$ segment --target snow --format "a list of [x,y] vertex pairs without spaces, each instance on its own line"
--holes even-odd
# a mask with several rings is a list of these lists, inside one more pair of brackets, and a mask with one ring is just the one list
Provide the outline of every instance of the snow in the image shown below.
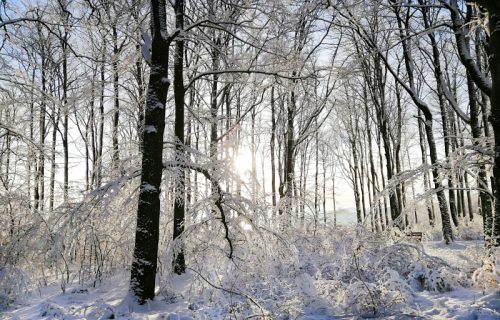
[[162,83],[166,85],[170,85],[171,81],[170,79],[166,77],[162,77],[161,80]]
[[145,184],[141,185],[141,190],[139,191],[144,192],[156,192],[157,190],[158,189],[154,186],[150,184]]
[[147,63],[147,64],[151,64],[151,56],[152,40],[149,34],[145,32],[141,34],[144,42],[142,46],[141,47],[141,52],[144,59]]
[[[264,230],[254,226],[254,231],[241,233],[246,237],[246,246],[242,247],[248,255],[245,262],[224,260],[207,247],[198,254],[188,266],[188,272],[183,275],[159,275],[156,299],[142,306],[135,305],[128,292],[129,274],[124,270],[113,273],[96,286],[72,284],[67,286],[65,294],[56,282],[32,291],[19,298],[1,315],[0,319],[244,319],[357,319],[365,317],[389,319],[500,319],[500,285],[488,286],[473,280],[473,273],[483,269],[482,275],[487,274],[487,264],[481,263],[484,251],[481,240],[460,239],[449,246],[427,235],[422,242],[387,234],[374,234],[356,226],[316,230],[314,237],[311,232],[292,230],[287,236],[293,240],[280,249],[271,238],[265,238]],[[243,221],[237,218],[236,225]],[[249,255],[253,250],[257,255]]]
[[144,131],[147,133],[156,133],[157,131],[157,127],[152,125],[147,125],[144,127]]

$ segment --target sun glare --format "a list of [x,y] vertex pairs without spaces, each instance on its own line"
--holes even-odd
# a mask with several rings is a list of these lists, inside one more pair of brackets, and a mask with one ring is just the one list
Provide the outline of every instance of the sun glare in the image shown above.
[[233,160],[233,164],[234,168],[239,175],[244,175],[248,173],[251,169],[252,163],[252,156],[250,150],[246,149],[240,149],[238,154]]

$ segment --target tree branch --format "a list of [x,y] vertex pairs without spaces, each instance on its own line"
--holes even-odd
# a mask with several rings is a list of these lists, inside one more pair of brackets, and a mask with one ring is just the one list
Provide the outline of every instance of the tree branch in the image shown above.
[[192,163],[177,161],[168,161],[164,162],[163,166],[165,169],[174,168],[190,169],[200,173],[204,175],[206,179],[210,181],[214,189],[217,196],[214,203],[220,212],[221,216],[221,220],[224,227],[225,233],[225,238],[229,245],[230,251],[228,256],[229,260],[233,258],[233,251],[234,251],[232,242],[229,236],[229,230],[224,210],[221,204],[224,202],[222,189],[219,183],[213,178],[208,170],[196,164]]

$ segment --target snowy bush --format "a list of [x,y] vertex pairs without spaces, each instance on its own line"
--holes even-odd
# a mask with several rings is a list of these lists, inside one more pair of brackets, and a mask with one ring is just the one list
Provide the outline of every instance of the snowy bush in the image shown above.
[[475,286],[485,291],[489,289],[493,289],[500,288],[500,257],[490,256],[482,260],[482,266],[474,271],[472,277],[472,281]]
[[108,319],[114,319],[115,317],[115,313],[112,307],[104,302],[103,300],[99,300],[97,301],[91,305],[85,308],[86,312],[85,311],[86,318],[91,319],[97,319],[101,320]]
[[424,290],[442,292],[454,290],[468,285],[468,281],[463,273],[461,273],[456,270],[449,270],[450,267],[442,265],[440,266],[426,264],[426,261],[421,262],[417,261],[417,262],[412,263],[410,267],[412,270],[408,276],[408,281],[412,288],[418,291]]
[[476,219],[473,221],[466,221],[466,226],[462,225],[457,228],[455,232],[455,239],[466,240],[466,241],[473,240],[483,240],[484,236],[483,224],[481,219]]
[[383,316],[398,313],[407,305],[411,302],[411,292],[405,283],[392,276],[390,276],[374,283],[369,283],[358,281],[354,282],[347,287],[347,291],[345,303],[349,311],[364,317]]
[[51,302],[44,302],[40,308],[40,311],[39,316],[43,318],[50,319],[65,319],[65,313],[63,309],[55,303]]
[[27,285],[26,276],[23,271],[18,268],[11,266],[8,265],[4,266],[0,266],[0,311],[6,308],[15,301],[16,298],[24,293],[27,289]]
[[421,248],[416,245],[404,243],[397,243],[392,245],[386,246],[381,248],[376,251],[378,256],[375,261],[375,269],[379,269],[383,270],[389,268],[397,272],[401,277],[407,277],[411,270],[410,264],[414,261],[418,261],[422,257],[422,253]]

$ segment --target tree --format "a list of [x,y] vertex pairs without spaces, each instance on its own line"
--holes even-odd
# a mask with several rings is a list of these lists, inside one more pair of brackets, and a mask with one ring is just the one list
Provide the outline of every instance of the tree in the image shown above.
[[166,8],[166,0],[151,0],[151,41],[150,72],[147,93],[142,138],[143,144],[142,149],[141,180],[137,214],[137,221],[135,242],[131,273],[130,289],[139,303],[143,304],[148,300],[154,298],[158,251],[160,207],[160,187],[163,168],[163,137],[165,126],[165,113],[167,93],[170,83],[168,76],[169,58],[169,45],[173,38],[164,38],[167,33]]
[[489,38],[489,63],[491,70],[491,77],[492,81],[490,98],[491,108],[490,121],[492,125],[495,144],[494,147],[494,162],[493,171],[494,183],[493,187],[495,197],[494,224],[492,227],[492,241],[495,246],[500,246],[500,157],[500,2],[491,0],[476,0],[476,2],[487,9],[489,14],[488,20]]
[[[497,187],[500,185],[500,33],[499,29],[500,23],[500,3],[492,0],[475,0],[474,2],[483,7],[488,11],[488,22],[489,44],[488,48],[489,54],[489,63],[491,75],[491,83],[473,59],[468,45],[466,39],[466,33],[468,29],[464,24],[461,18],[457,0],[444,1],[440,0],[442,4],[449,9],[459,53],[461,61],[466,68],[470,79],[487,95],[490,97],[491,111],[489,118],[493,128],[493,134],[495,143],[493,157],[493,193],[496,200],[495,202],[494,215],[490,215],[490,211],[486,207],[484,213],[484,227],[487,246],[491,244],[500,245],[500,206],[500,188]],[[486,195],[482,195],[482,203],[490,203]],[[484,174],[479,179],[484,182]]]

